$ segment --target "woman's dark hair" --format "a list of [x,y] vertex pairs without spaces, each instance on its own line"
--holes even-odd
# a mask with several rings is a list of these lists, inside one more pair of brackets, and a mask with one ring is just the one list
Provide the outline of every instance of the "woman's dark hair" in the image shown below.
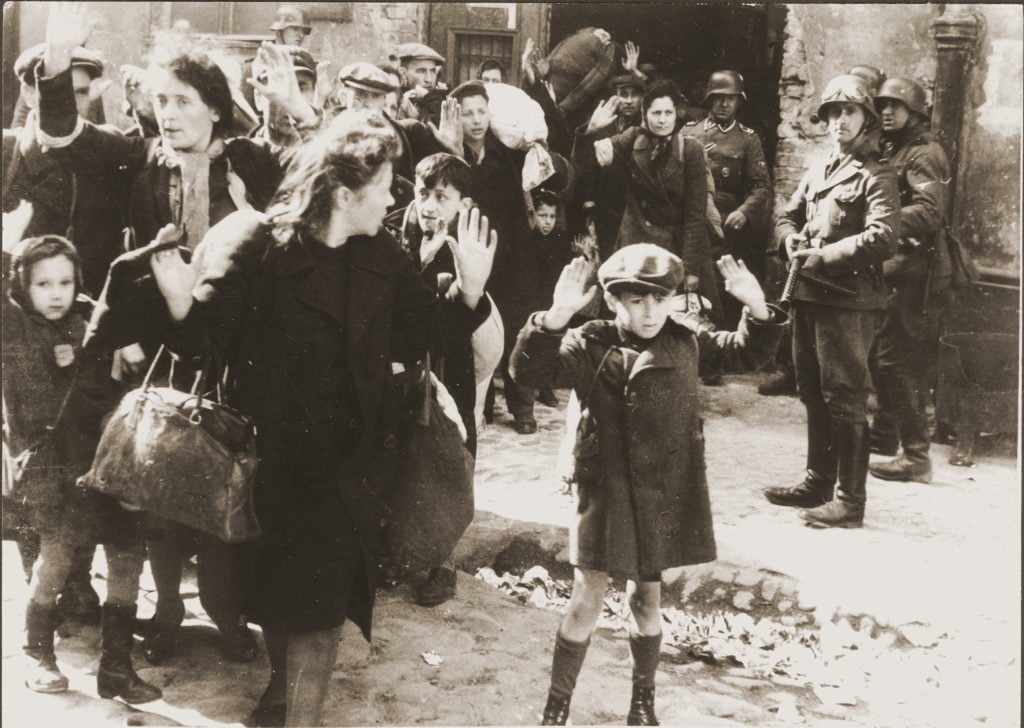
[[180,81],[196,89],[202,101],[209,107],[218,113],[219,119],[214,123],[213,136],[227,137],[232,124],[234,106],[229,82],[224,72],[211,56],[203,50],[194,47],[168,46],[157,49],[152,56],[150,68],[162,69],[167,71]]
[[341,186],[357,192],[370,182],[386,164],[395,161],[399,152],[398,139],[391,125],[378,112],[349,110],[341,113],[311,141],[295,149],[286,174],[270,207],[267,211],[279,239],[286,239],[296,228],[309,229],[327,222],[333,207],[333,194]]
[[477,78],[481,78],[484,72],[490,70],[497,70],[502,74],[502,78],[505,79],[505,71],[503,65],[498,61],[494,59],[485,59],[480,65]]
[[470,193],[471,175],[471,169],[465,161],[454,155],[446,153],[435,153],[424,158],[417,165],[415,169],[415,175],[428,190],[440,185],[450,185],[464,196]]
[[681,101],[681,94],[676,83],[670,80],[664,79],[655,82],[644,94],[641,101],[642,113],[644,117],[653,102],[658,99],[665,97],[669,98],[675,107],[678,108]]
[[67,238],[57,235],[46,235],[22,240],[13,251],[10,263],[10,296],[24,308],[31,308],[28,292],[34,267],[41,261],[56,257],[65,257],[74,265],[76,284],[76,294],[83,290],[81,266],[80,258],[74,246]]

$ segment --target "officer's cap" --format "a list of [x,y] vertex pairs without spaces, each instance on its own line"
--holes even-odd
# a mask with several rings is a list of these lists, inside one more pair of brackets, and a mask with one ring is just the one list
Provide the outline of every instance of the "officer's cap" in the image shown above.
[[378,67],[367,62],[354,62],[343,67],[339,73],[339,78],[343,85],[353,88],[380,94],[385,94],[396,89],[391,79],[386,72]]
[[402,62],[414,60],[430,60],[434,61],[439,65],[444,65],[445,59],[436,51],[425,44],[413,42],[400,45],[397,50],[397,55]]
[[[14,71],[19,80],[29,85],[35,85],[37,69],[43,61],[46,43],[33,46],[22,53],[17,59],[14,66]],[[95,79],[102,76],[104,67],[103,57],[95,51],[80,47],[74,50],[71,61],[71,66],[86,70],[90,77]]]
[[680,258],[662,247],[647,243],[628,245],[618,250],[601,265],[598,271],[598,280],[604,290],[612,294],[620,289],[629,289],[672,294],[683,280],[685,272],[684,265]]
[[297,27],[303,30],[305,35],[309,35],[312,29],[308,22],[305,11],[295,6],[286,5],[278,8],[275,14],[275,19],[270,28],[273,31],[278,32],[289,27]]

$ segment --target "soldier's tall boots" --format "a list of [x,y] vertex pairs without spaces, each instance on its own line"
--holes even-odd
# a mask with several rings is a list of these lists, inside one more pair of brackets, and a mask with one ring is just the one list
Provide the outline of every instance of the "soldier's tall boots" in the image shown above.
[[55,606],[40,604],[30,600],[27,607],[25,621],[26,643],[23,649],[28,659],[26,668],[25,683],[28,688],[36,692],[51,693],[66,691],[68,687],[68,680],[60,671],[57,665],[54,649],[54,634],[58,620]]
[[137,609],[135,605],[124,605],[107,602],[102,607],[101,646],[102,650],[97,677],[98,694],[103,698],[120,697],[129,704],[145,703],[162,698],[162,690],[142,680],[134,671],[131,660],[131,652],[133,644],[133,628]]
[[866,483],[869,457],[868,426],[867,422],[852,422],[832,420],[832,437],[838,454],[838,485],[836,498],[827,504],[802,512],[801,517],[811,526],[826,528],[830,527],[857,528],[862,527],[866,500]]
[[633,684],[629,712],[627,718],[627,726],[655,726],[660,725],[655,713],[655,679],[660,656],[661,633],[651,636],[645,636],[638,633],[630,633],[630,647],[633,659]]
[[927,417],[927,403],[929,391],[927,384],[922,378],[907,376],[892,377],[891,388],[896,399],[899,435],[903,448],[903,453],[892,461],[871,465],[869,469],[872,475],[883,480],[898,481],[913,481],[925,483],[931,483],[932,471],[929,453],[930,444]]
[[565,725],[568,718],[571,699],[581,667],[590,643],[589,637],[586,642],[573,642],[564,638],[559,630],[556,636],[549,693],[542,719],[541,725]]
[[807,406],[807,440],[808,444],[805,479],[795,486],[777,486],[765,488],[763,492],[768,501],[776,505],[811,508],[825,504],[832,500],[837,474],[837,462],[836,449],[832,441],[831,419],[826,409]]

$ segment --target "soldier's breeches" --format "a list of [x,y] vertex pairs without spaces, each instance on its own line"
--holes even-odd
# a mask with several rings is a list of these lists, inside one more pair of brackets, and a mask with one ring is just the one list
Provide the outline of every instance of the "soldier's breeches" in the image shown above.
[[832,420],[847,422],[865,422],[867,418],[867,402],[871,387],[871,376],[869,368],[869,353],[878,328],[880,311],[845,309],[798,301],[792,312],[793,336],[793,352],[799,396],[808,409],[826,408]]

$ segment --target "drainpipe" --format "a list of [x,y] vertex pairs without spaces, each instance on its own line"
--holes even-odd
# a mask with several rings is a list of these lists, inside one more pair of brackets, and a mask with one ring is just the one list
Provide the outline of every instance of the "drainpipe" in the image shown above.
[[955,209],[954,204],[960,157],[964,139],[964,120],[968,105],[970,84],[974,63],[974,54],[978,44],[980,29],[980,20],[965,5],[947,4],[932,25],[932,33],[935,40],[937,52],[937,63],[932,116],[932,128],[937,134],[950,157],[952,179],[949,194],[950,209]]

